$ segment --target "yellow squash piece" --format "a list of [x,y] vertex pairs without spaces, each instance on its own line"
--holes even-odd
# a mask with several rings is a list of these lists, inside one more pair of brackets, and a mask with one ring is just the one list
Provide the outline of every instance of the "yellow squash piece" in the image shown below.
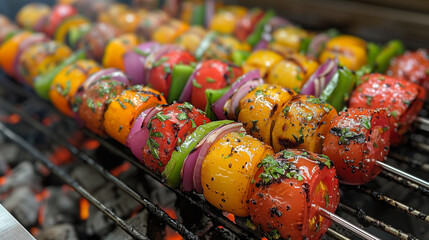
[[304,149],[316,153],[321,153],[322,149],[323,139],[325,135],[329,130],[331,120],[337,115],[337,111],[331,105],[321,102],[321,100],[311,96],[301,95],[297,95],[282,109],[274,125],[272,132],[272,141],[274,149],[277,152],[289,148]]
[[266,50],[259,50],[252,53],[245,62],[243,66],[243,71],[246,73],[253,70],[258,69],[259,69],[261,76],[264,77],[272,68],[276,63],[280,62],[283,58],[282,56],[272,51]]
[[331,39],[326,45],[326,48],[322,52],[319,58],[319,62],[324,62],[328,59],[338,58],[339,64],[348,68],[352,70],[357,70],[367,63],[367,59],[366,42],[359,38],[352,36],[342,35]]
[[224,8],[223,8],[215,14],[210,24],[210,30],[212,30],[225,34],[231,34],[234,32],[237,21],[241,18],[247,13],[247,9],[243,7],[237,6],[229,6]]
[[265,143],[271,145],[270,138],[271,140],[271,127],[284,107],[296,93],[290,89],[284,88],[279,85],[267,84],[263,84],[252,91],[239,101],[239,109],[238,120],[242,122],[247,132],[254,137],[259,139]]
[[55,32],[54,39],[54,40],[65,43],[67,35],[72,28],[81,26],[82,25],[89,25],[90,21],[86,18],[82,16],[78,15],[76,15],[66,19],[60,24]]
[[216,207],[223,211],[229,212],[238,216],[248,216],[249,214],[246,201],[252,179],[253,179],[258,169],[258,164],[269,154],[274,154],[272,148],[256,139],[243,133],[233,132],[226,135],[213,144],[203,161],[201,169],[201,179],[204,191],[204,196],[206,200]]
[[152,40],[162,44],[173,43],[177,37],[181,36],[180,35],[188,30],[190,26],[184,22],[177,20],[172,20],[165,24],[162,25],[152,33]]
[[294,54],[289,57],[275,64],[269,73],[267,80],[267,83],[278,84],[285,87],[296,90],[301,88],[319,66],[317,62],[311,58],[305,56],[301,54]]
[[289,48],[295,52],[298,52],[301,44],[302,39],[305,38],[310,37],[310,35],[306,30],[299,28],[295,26],[287,26],[277,29],[273,34],[273,42],[280,44]]

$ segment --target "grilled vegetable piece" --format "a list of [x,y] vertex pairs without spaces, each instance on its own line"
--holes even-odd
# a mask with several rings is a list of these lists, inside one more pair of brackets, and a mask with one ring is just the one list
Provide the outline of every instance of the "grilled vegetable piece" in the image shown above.
[[188,30],[179,36],[175,39],[175,43],[182,47],[193,54],[194,55],[200,43],[204,37],[206,33],[205,29],[199,26],[191,26]]
[[376,165],[376,161],[384,162],[389,150],[390,140],[389,142],[390,133],[389,128],[390,124],[389,119],[389,113],[384,109],[372,110],[374,109],[350,108],[341,113],[332,120],[329,133],[325,135],[323,147],[323,154],[327,155],[334,163],[340,182],[347,184],[358,185],[367,183],[380,173],[381,168]]
[[114,39],[110,40],[105,49],[104,55],[102,61],[103,67],[108,68],[117,68],[123,71],[125,70],[124,67],[123,55],[127,52],[132,49],[136,46],[138,42],[136,34],[124,34]]
[[201,180],[205,199],[213,205],[223,211],[226,211],[238,216],[248,216],[250,212],[246,203],[250,185],[255,174],[258,169],[258,164],[268,155],[274,155],[273,151],[271,147],[262,143],[256,139],[243,133],[232,132],[224,136],[212,145],[209,151],[203,161],[201,169]]
[[19,54],[19,47],[23,41],[28,38],[32,36],[32,33],[27,31],[23,31],[16,34],[10,38],[0,45],[0,66],[4,72],[11,76],[15,76],[14,71],[15,73],[15,69],[16,59]]
[[53,39],[60,42],[66,43],[67,36],[72,28],[80,27],[84,25],[89,25],[90,23],[88,19],[80,15],[76,15],[69,17],[60,23],[58,27],[57,27],[55,31],[55,35]]
[[267,80],[267,83],[278,84],[285,87],[292,89],[301,89],[302,87],[310,77],[314,73],[318,66],[317,62],[311,58],[304,55],[298,54],[294,54],[275,64],[269,73]]
[[328,41],[325,48],[322,52],[319,58],[319,62],[324,62],[328,59],[338,58],[340,65],[352,70],[358,70],[367,63],[367,58],[366,45],[367,45],[365,41],[359,38],[353,36],[345,35],[340,35],[342,36],[335,37]]
[[[144,87],[141,85],[135,85],[124,91],[110,102],[104,115],[104,127],[107,134],[116,140],[123,144],[125,144],[133,122],[143,110],[162,104],[166,104],[166,101],[162,95],[157,91],[150,88]],[[102,103],[96,102],[87,102],[90,108],[94,107],[98,105],[102,105]]]
[[243,71],[246,73],[253,70],[258,69],[259,69],[260,73],[263,78],[266,76],[276,63],[280,62],[283,58],[282,56],[272,51],[266,50],[259,50],[252,53],[245,62],[243,66]]
[[189,80],[193,81],[191,103],[200,109],[205,109],[206,104],[207,104],[205,92],[206,89],[220,89],[225,87],[233,83],[238,77],[242,75],[242,69],[219,60],[207,60],[201,62],[199,66],[193,74],[194,78]]
[[329,125],[334,116],[337,115],[337,111],[331,105],[324,103],[319,99],[311,96],[297,95],[287,104],[280,109],[280,113],[272,129],[272,145],[276,152],[289,148],[304,149],[316,153],[322,153],[322,148],[323,138],[329,130]]
[[273,35],[273,42],[288,48],[292,50],[294,52],[298,52],[300,48],[302,40],[311,36],[307,31],[301,28],[291,25],[285,27],[279,28],[273,32],[272,37]]
[[78,60],[78,61],[66,67],[59,72],[55,77],[52,82],[49,93],[49,97],[51,101],[58,110],[64,114],[70,117],[74,117],[74,113],[71,106],[74,101],[74,96],[79,87],[87,78],[91,74],[101,69],[100,65],[94,61],[90,60]]
[[[212,32],[208,33],[199,46],[196,52],[197,59],[218,59],[228,61],[232,61],[234,56],[233,55],[235,52],[240,51],[248,52],[251,50],[251,46],[245,42],[241,42],[237,40],[237,39],[230,35],[218,35]],[[206,49],[203,48],[206,47]]]
[[146,126],[149,130],[149,137],[146,145],[143,149],[143,160],[145,165],[152,170],[158,173],[162,173],[170,159],[173,152],[185,139],[189,135],[199,126],[211,121],[204,115],[204,113],[188,103],[179,104],[179,102],[171,105],[165,106],[151,118],[147,126]]
[[414,83],[418,84],[426,89],[429,89],[429,54],[427,50],[419,49],[419,50],[412,52],[409,51],[402,55],[395,58],[391,63],[387,72],[387,74],[397,78],[401,78],[406,79]]
[[16,21],[20,27],[31,30],[35,30],[35,26],[45,17],[46,17],[51,13],[51,9],[47,4],[39,3],[30,3],[28,4],[27,4],[19,10],[16,17]]
[[173,50],[169,51],[161,56],[158,56],[159,59],[154,62],[150,70],[149,74],[148,83],[155,89],[161,92],[167,99],[169,93],[171,84],[173,68],[174,66],[179,64],[186,65],[190,65],[191,63],[196,61],[194,57],[188,52],[184,50],[176,49],[178,50]]
[[154,31],[151,37],[152,40],[162,44],[173,43],[177,37],[178,37],[189,29],[189,25],[183,22],[176,20],[171,20],[165,24],[161,25],[159,28]]
[[212,20],[211,21],[210,25],[210,29],[224,34],[231,34],[234,32],[237,22],[243,17],[244,17],[247,12],[247,9],[243,7],[239,6],[228,6],[223,8],[214,15]]
[[269,155],[263,159],[259,165],[259,169],[254,178],[249,195],[249,199],[247,204],[252,222],[270,235],[274,239],[316,239],[320,239],[324,234],[332,222],[316,213],[320,207],[334,213],[339,202],[339,192],[338,181],[335,176],[335,170],[332,166],[332,162],[324,156],[300,150],[285,150],[273,156]]
[[19,65],[19,70],[27,84],[33,86],[36,77],[52,70],[59,64],[73,54],[72,53],[71,49],[65,45],[61,43],[53,41],[35,44],[26,49],[21,55],[18,63]]
[[119,76],[121,72],[110,69],[105,69],[94,74],[78,88],[78,90],[75,96],[75,100],[73,109],[77,114],[78,118],[88,129],[97,134],[102,136],[106,135],[103,123],[104,121],[104,114],[110,102],[118,95],[124,91],[129,84],[129,81],[123,76],[125,81],[119,81],[115,79]]
[[238,120],[242,122],[247,132],[254,137],[257,138],[267,144],[271,145],[271,129],[283,108],[284,108],[296,93],[290,89],[284,88],[278,85],[267,84],[263,84],[252,91],[239,101],[239,109]]
[[106,47],[109,41],[119,36],[121,32],[117,28],[111,25],[104,23],[95,23],[86,34],[84,34],[77,44],[78,49],[85,49],[88,57],[92,58],[98,61],[102,60]]
[[392,145],[398,145],[403,141],[407,132],[411,129],[412,125],[423,105],[426,93],[424,89],[416,84],[415,84],[404,79],[396,78],[380,74],[371,74],[362,77],[363,83],[356,88],[351,97],[349,104],[350,109],[359,107],[375,109],[381,108],[385,108],[391,113],[390,124],[390,141]]
[[55,32],[63,21],[70,17],[75,15],[78,13],[76,9],[72,6],[67,4],[58,4],[52,8],[52,10],[47,19],[44,23],[42,29],[43,32],[50,37],[54,36]]

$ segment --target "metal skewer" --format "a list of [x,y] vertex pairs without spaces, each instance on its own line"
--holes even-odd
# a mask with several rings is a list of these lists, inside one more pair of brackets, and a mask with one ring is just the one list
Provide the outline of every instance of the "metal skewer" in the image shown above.
[[321,216],[325,217],[330,220],[343,227],[352,232],[363,239],[368,240],[380,240],[380,238],[378,238],[358,227],[349,222],[342,218],[330,212],[323,208],[318,207],[318,212]]
[[385,170],[392,173],[400,176],[404,178],[420,185],[426,188],[429,188],[429,182],[423,180],[405,172],[389,165],[384,163],[380,161],[376,161],[376,164]]
[[425,125],[429,126],[429,119],[421,117],[417,117],[416,121],[424,125]]

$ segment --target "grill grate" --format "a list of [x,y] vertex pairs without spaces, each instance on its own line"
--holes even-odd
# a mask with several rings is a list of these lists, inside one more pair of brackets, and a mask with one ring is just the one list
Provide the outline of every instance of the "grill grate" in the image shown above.
[[[169,217],[170,216],[149,200],[143,197],[109,172],[88,155],[68,142],[57,133],[53,133],[45,126],[31,117],[3,98],[0,98],[0,106],[9,112],[19,114],[24,122],[68,149],[73,154],[97,171],[107,180],[113,183],[138,202],[150,212],[179,233],[186,239],[200,239],[197,235],[185,227],[182,223]],[[0,124],[0,131],[33,155],[59,177],[119,225],[125,231],[135,239],[147,239],[147,237],[141,234],[131,225],[127,223],[90,194],[78,183],[66,173],[49,161],[49,159],[15,133],[9,129],[4,124]],[[224,227],[241,239],[259,239],[264,236],[259,232],[251,230],[245,226],[245,219],[238,218],[236,224],[223,215],[220,211],[206,202],[201,196],[194,194],[184,194],[180,190],[169,188],[175,193],[186,200],[193,206],[197,207],[210,217],[213,222]],[[354,222],[364,222],[400,239],[418,239],[412,235],[405,233],[401,230],[397,229],[382,221],[368,215],[359,207],[353,207],[342,200],[338,210],[353,216]],[[350,190],[363,193],[396,208],[428,223],[429,217],[421,211],[412,208],[365,186],[354,187],[342,186],[342,190],[346,191]],[[141,165],[128,151],[86,130],[82,130],[86,135],[97,140],[107,149],[118,158],[129,162],[157,181],[162,182],[160,177]],[[0,76],[0,85],[21,97],[36,101],[48,109],[58,112],[52,105],[42,101],[11,80]],[[396,175],[383,171],[380,175],[381,177],[421,193],[424,197],[429,196],[429,190],[421,186]],[[398,162],[426,171],[428,164],[421,159],[417,161],[395,152],[389,156]],[[328,237],[335,239],[348,239],[348,233],[334,226],[327,233]],[[412,145],[422,150],[429,149],[424,143],[412,141]],[[72,123],[71,119],[62,116],[62,120]]]

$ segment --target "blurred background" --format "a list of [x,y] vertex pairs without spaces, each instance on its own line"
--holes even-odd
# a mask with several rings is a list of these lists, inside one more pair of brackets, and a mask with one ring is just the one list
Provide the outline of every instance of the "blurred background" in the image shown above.
[[[429,48],[429,1],[425,0],[391,0],[387,1],[383,0],[280,0],[266,0],[262,1],[254,0],[224,0],[224,2],[231,4],[238,4],[246,6],[275,9],[278,14],[306,28],[316,30],[324,30],[330,28],[336,28],[345,33],[353,34],[364,38],[371,41],[382,43],[392,39],[399,39],[403,41],[409,49],[415,49],[420,47]],[[31,0],[0,0],[0,13],[8,15],[13,18],[20,7],[29,2],[36,2]],[[56,0],[36,0],[38,1],[53,4]],[[121,2],[130,3],[134,0],[119,0]]]

